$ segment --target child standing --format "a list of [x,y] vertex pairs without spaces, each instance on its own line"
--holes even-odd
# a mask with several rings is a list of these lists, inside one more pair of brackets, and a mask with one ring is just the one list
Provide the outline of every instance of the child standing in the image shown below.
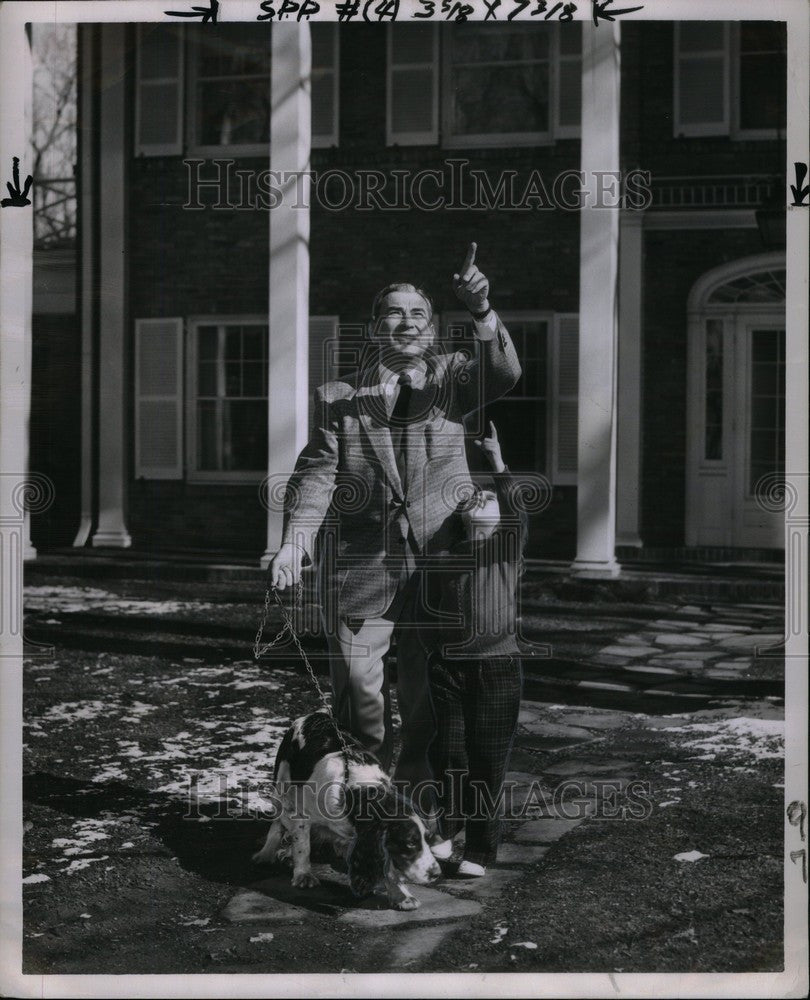
[[465,848],[458,874],[467,877],[481,876],[496,859],[500,833],[499,800],[519,714],[522,680],[519,647],[516,640],[517,589],[527,531],[527,517],[514,504],[515,481],[504,463],[494,425],[490,422],[490,436],[476,443],[483,451],[493,472],[494,490],[479,490],[461,512],[464,536],[443,555],[441,566],[426,573],[425,594],[432,621],[425,637],[428,656],[430,690],[436,717],[436,734],[428,753],[435,780],[439,781],[441,814],[437,823],[442,840],[431,848],[438,859],[451,857],[453,836],[465,829]]

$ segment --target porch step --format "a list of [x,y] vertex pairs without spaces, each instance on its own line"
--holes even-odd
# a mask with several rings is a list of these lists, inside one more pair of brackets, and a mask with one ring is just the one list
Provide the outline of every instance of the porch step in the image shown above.
[[[641,559],[632,562],[628,559],[622,566],[622,573],[617,579],[585,580],[572,576],[569,561],[527,560],[523,582],[524,596],[541,598],[545,594],[567,600],[645,601],[658,599],[719,602],[730,601],[753,601],[784,604],[784,565],[777,562],[700,562],[695,559],[682,564]],[[257,592],[264,584],[266,573],[249,557],[218,561],[202,554],[178,553],[158,556],[130,550],[66,549],[42,554],[24,565],[25,582],[43,584],[66,577],[94,580],[136,580],[234,586],[235,591]]]

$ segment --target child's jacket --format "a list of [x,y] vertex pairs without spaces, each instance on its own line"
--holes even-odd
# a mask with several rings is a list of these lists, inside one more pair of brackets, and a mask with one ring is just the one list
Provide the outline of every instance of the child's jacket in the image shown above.
[[492,656],[515,655],[521,653],[516,640],[517,624],[517,588],[522,569],[522,555],[528,531],[528,517],[515,503],[515,492],[521,484],[506,470],[494,477],[500,512],[500,522],[491,536],[483,541],[472,542],[465,539],[453,545],[437,559],[431,560],[423,575],[426,618],[430,623],[423,631],[422,638],[429,651],[449,661]]

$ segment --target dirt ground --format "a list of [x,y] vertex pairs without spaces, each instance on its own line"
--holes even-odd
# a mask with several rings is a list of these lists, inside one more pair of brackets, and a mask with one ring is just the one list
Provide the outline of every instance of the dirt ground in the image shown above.
[[[783,767],[781,699],[714,695],[667,713],[594,706],[586,691],[563,704],[527,699],[511,763],[512,775],[551,789],[561,780],[642,782],[648,802],[645,818],[552,820],[553,834],[537,830],[525,816],[505,824],[506,856],[482,881],[445,886],[452,913],[386,925],[376,902],[357,904],[338,874],[326,872],[324,892],[293,890],[283,868],[258,873],[249,859],[268,827],[266,789],[276,748],[290,720],[315,708],[310,682],[298,671],[271,664],[197,656],[177,658],[78,650],[56,645],[52,656],[29,658],[25,665],[24,968],[25,973],[216,973],[391,972],[777,971],[782,967]],[[227,906],[248,889],[265,893],[274,907],[260,920],[229,919]],[[782,666],[752,659],[749,676],[778,678]],[[72,613],[63,607],[50,613],[63,621]],[[462,917],[457,902],[470,903]]]

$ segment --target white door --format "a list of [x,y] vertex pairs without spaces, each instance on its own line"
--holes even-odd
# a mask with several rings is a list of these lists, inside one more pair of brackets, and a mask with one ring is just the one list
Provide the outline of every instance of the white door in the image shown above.
[[784,514],[781,503],[775,501],[784,473],[785,449],[785,329],[783,319],[758,319],[739,315],[735,324],[735,375],[733,391],[733,446],[734,466],[730,484],[733,490],[733,546],[777,548],[784,546]]

